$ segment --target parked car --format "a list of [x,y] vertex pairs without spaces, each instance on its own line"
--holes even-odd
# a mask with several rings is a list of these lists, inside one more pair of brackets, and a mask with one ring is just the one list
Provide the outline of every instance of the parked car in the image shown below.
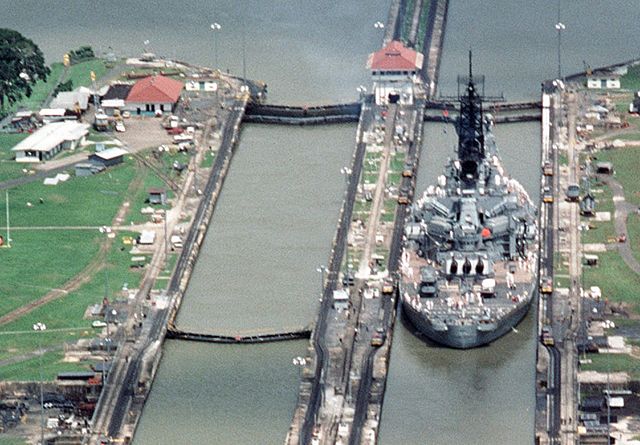
[[567,188],[566,192],[566,196],[569,201],[578,201],[580,196],[580,189],[579,185],[575,184],[570,184]]

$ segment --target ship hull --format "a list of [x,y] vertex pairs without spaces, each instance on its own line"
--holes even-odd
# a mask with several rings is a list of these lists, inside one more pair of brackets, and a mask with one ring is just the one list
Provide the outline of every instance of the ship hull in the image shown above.
[[480,330],[476,324],[471,324],[459,326],[448,326],[446,330],[439,330],[435,328],[431,321],[423,314],[418,312],[408,303],[403,298],[403,312],[414,327],[422,334],[434,342],[453,348],[460,349],[468,349],[488,344],[503,336],[519,323],[527,314],[533,300],[533,296],[532,298],[495,323],[495,328],[488,330]]

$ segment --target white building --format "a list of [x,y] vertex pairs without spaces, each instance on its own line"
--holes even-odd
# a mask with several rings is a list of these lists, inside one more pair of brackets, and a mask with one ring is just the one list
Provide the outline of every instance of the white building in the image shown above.
[[88,132],[89,125],[73,121],[51,123],[44,126],[16,145],[12,150],[15,154],[17,162],[40,162],[53,158],[56,154],[65,149],[74,149],[83,141]]
[[594,72],[587,76],[587,88],[592,89],[621,89],[620,78],[620,74],[614,72],[604,71],[600,71],[598,72]]
[[391,41],[387,46],[369,56],[367,66],[371,71],[374,82],[374,88],[376,104],[398,103],[411,104],[413,100],[413,88],[414,82],[423,64],[423,55],[405,46],[400,41]]

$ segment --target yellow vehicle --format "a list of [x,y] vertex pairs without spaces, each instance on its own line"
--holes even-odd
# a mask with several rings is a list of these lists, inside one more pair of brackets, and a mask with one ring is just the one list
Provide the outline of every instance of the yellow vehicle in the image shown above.
[[544,326],[542,329],[541,336],[541,340],[544,345],[549,346],[553,346],[555,342],[553,337],[551,333],[551,328],[548,326]]
[[554,197],[551,188],[547,186],[545,186],[543,190],[542,199],[543,203],[553,203],[554,199]]
[[413,163],[408,161],[409,162],[406,162],[403,169],[402,174],[403,177],[412,177],[413,175]]
[[392,282],[390,281],[385,281],[382,286],[382,293],[385,294],[392,294],[394,290],[394,286]]
[[544,294],[549,294],[553,292],[553,281],[551,277],[545,276],[541,278],[540,283],[540,292]]

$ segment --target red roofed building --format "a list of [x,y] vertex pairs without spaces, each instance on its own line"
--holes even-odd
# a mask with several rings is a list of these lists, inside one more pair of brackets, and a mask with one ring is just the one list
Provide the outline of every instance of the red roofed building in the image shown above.
[[180,98],[181,93],[184,86],[183,82],[159,75],[144,78],[135,83],[129,92],[125,101],[125,108],[133,113],[140,114],[163,112],[172,112],[175,108]]
[[400,41],[390,41],[385,47],[369,56],[367,66],[371,71],[375,83],[374,87],[376,94],[376,103],[397,102],[411,103],[413,99],[413,84],[415,77],[421,69],[423,64],[423,54],[406,47]]
[[387,46],[369,56],[367,67],[372,70],[375,74],[388,74],[392,73],[405,76],[415,74],[422,68],[423,58],[422,54],[404,46],[400,41],[391,41]]

